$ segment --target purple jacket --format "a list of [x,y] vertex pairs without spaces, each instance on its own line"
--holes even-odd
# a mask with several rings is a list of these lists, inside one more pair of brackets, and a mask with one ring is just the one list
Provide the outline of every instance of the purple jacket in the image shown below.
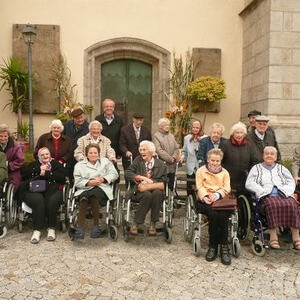
[[11,181],[15,187],[16,188],[18,188],[21,182],[21,175],[20,170],[24,163],[24,154],[20,145],[14,141],[11,137],[10,138],[9,136],[7,145],[4,151],[6,155],[6,157],[8,164],[8,176]]

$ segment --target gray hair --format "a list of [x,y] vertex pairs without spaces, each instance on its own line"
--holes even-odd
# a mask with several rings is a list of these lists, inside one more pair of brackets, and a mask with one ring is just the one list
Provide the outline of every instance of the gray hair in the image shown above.
[[140,148],[141,146],[145,146],[153,155],[156,151],[156,150],[155,146],[153,142],[146,140],[144,140],[140,142],[139,147]]
[[61,121],[62,120],[56,119],[52,121],[49,127],[51,130],[53,126],[56,125],[61,127],[61,131],[65,130],[64,129],[64,127]]
[[223,134],[225,130],[225,128],[223,124],[219,123],[215,122],[217,123],[213,123],[210,129],[210,133],[211,133],[213,129],[221,129],[221,134]]
[[235,131],[239,129],[243,130],[243,131],[246,136],[247,132],[247,129],[245,124],[241,122],[239,122],[235,124],[231,127],[230,134],[231,135],[233,135]]
[[99,126],[101,131],[102,131],[103,127],[101,123],[99,121],[95,120],[93,121],[89,124],[89,130],[90,130],[92,126],[96,124],[97,125]]
[[211,155],[216,155],[220,156],[220,157],[222,161],[223,157],[224,154],[222,150],[218,148],[214,148],[210,150],[207,152],[207,158],[209,159]]
[[277,155],[278,152],[276,148],[272,146],[266,146],[263,151],[264,155],[266,153],[264,152],[271,151],[272,151]]
[[159,118],[158,125],[160,127],[164,124],[168,124],[169,125],[170,124],[170,120],[166,118],[161,118],[160,120]]
[[0,132],[7,132],[8,134],[9,135],[10,135],[10,131],[8,125],[6,124],[0,124]]

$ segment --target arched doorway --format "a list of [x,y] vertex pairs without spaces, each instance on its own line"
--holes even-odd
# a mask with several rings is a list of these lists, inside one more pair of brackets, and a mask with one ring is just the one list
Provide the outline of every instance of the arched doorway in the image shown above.
[[140,112],[144,114],[145,118],[144,123],[147,127],[151,127],[152,111],[152,65],[137,60],[125,59],[120,59],[114,60],[102,64],[101,69],[101,99],[102,101],[107,98],[113,99],[116,103],[116,110],[124,121],[124,125],[130,123],[134,112]]
[[[170,56],[170,52],[163,48],[150,42],[141,39],[131,38],[116,38],[97,43],[93,45],[85,50],[84,75],[84,103],[95,106],[91,117],[93,118],[101,112],[101,103],[106,92],[102,92],[103,85],[102,78],[103,74],[102,70],[111,63],[115,61],[122,61],[126,60],[130,61],[143,63],[151,68],[151,113],[151,120],[147,121],[151,126],[152,130],[156,130],[158,120],[168,108],[169,80]],[[123,108],[124,111],[129,108]]]

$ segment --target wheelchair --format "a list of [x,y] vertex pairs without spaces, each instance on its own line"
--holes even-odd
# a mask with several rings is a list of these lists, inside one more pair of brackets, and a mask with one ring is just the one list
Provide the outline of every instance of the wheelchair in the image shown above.
[[[67,201],[70,189],[70,183],[68,179],[67,178],[66,182],[63,187],[63,200],[59,207],[58,211],[58,215],[60,228],[62,232],[66,232],[67,230]],[[31,217],[32,211],[32,210],[23,200],[18,207],[18,230],[21,234],[24,230],[24,227],[25,223],[29,221]]]
[[[113,193],[114,197],[110,200],[107,200],[105,216],[105,223],[106,227],[105,231],[107,231],[108,237],[115,241],[118,239],[118,228],[121,224],[122,219],[121,212],[121,200],[120,202],[121,197],[119,185],[118,180],[113,183]],[[76,229],[77,225],[79,208],[80,202],[80,196],[75,196],[76,187],[74,186],[70,189],[67,204],[67,213],[69,225],[69,236],[72,241],[75,240],[74,233]]]
[[[164,238],[167,243],[172,243],[172,230],[171,228],[172,222],[173,206],[171,205],[170,198],[168,183],[165,183],[165,193],[161,209],[160,214],[162,218],[162,226],[156,228],[158,235],[164,235]],[[124,195],[122,202],[122,221],[123,237],[125,242],[128,242],[130,237],[130,228],[132,225],[133,218],[137,208],[140,203],[135,201],[131,197],[127,197]],[[142,236],[146,236],[146,230],[138,229],[138,235]],[[129,191],[131,187],[127,187],[127,191]]]
[[17,203],[15,199],[14,198],[15,189],[13,184],[8,181],[10,180],[6,180],[3,185],[2,191],[0,193],[0,239],[5,237],[8,228],[12,228],[15,224],[17,216]]
[[[203,222],[203,215],[198,212],[196,205],[195,199],[197,199],[196,195],[189,195],[187,199],[186,212],[184,218],[183,227],[185,240],[193,244],[193,252],[195,256],[199,256],[201,249],[201,234],[202,228],[206,226],[209,222]],[[232,253],[235,257],[239,257],[241,250],[240,243],[238,237],[238,211],[236,210],[231,213],[229,218],[230,240],[231,245]]]

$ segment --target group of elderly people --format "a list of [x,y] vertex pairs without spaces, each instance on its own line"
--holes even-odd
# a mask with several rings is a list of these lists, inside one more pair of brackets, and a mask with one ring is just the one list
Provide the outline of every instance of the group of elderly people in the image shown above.
[[[0,153],[5,153],[8,164],[3,163],[4,159],[0,154],[0,175],[8,171],[8,175],[23,201],[32,208],[33,228],[32,243],[39,243],[42,229],[48,228],[47,241],[55,241],[56,214],[62,199],[62,191],[66,176],[73,178],[77,189],[76,195],[80,197],[80,206],[78,220],[78,227],[75,232],[75,238],[83,239],[85,234],[85,217],[89,203],[92,209],[94,222],[91,232],[91,237],[96,238],[102,236],[99,224],[99,202],[103,207],[113,196],[111,183],[118,179],[118,171],[115,166],[116,159],[122,157],[126,180],[133,186],[135,199],[139,204],[130,232],[135,236],[138,232],[138,226],[144,223],[146,215],[151,209],[151,221],[148,235],[156,235],[155,225],[159,218],[160,207],[164,196],[164,183],[169,182],[169,186],[173,188],[176,162],[186,162],[187,177],[196,180],[197,191],[195,194],[191,181],[187,180],[187,193],[197,198],[197,208],[207,215],[209,220],[209,248],[206,255],[206,261],[212,261],[217,257],[219,245],[222,264],[231,264],[227,243],[228,229],[228,212],[212,210],[212,203],[227,196],[233,190],[237,194],[250,192],[254,193],[265,210],[270,231],[270,247],[276,249],[280,248],[276,229],[281,226],[291,227],[294,248],[300,251],[299,222],[299,206],[293,197],[296,183],[299,179],[298,175],[300,162],[295,159],[293,167],[294,178],[285,167],[277,163],[281,159],[274,131],[268,127],[268,118],[257,111],[249,112],[249,129],[241,121],[232,126],[229,139],[223,139],[224,126],[218,122],[212,125],[208,136],[203,133],[203,129],[200,121],[192,122],[191,133],[184,137],[183,152],[179,154],[179,146],[170,130],[170,121],[165,118],[160,119],[158,125],[159,129],[152,137],[149,129],[143,126],[143,117],[140,113],[133,114],[133,123],[125,126],[122,121],[114,112],[115,105],[112,99],[106,99],[103,103],[103,114],[96,117],[96,120],[88,124],[81,109],[77,109],[72,112],[73,120],[67,121],[64,126],[59,120],[52,121],[49,133],[45,133],[38,139],[35,150],[36,161],[25,168],[22,173],[22,184],[20,170],[24,162],[24,156],[21,148],[10,136],[9,128],[5,125],[0,125]],[[45,191],[35,192],[30,189],[30,182],[34,179],[45,180]],[[295,150],[295,157],[300,157],[300,148]],[[129,162],[130,157],[134,162]]]

